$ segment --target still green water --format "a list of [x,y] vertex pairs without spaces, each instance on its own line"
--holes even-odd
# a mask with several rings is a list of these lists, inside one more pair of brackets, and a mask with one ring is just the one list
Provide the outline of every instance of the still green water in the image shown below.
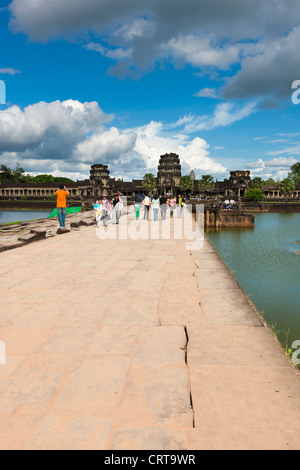
[[268,214],[256,214],[256,225],[254,230],[242,229],[214,231],[207,234],[210,240],[227,265],[234,273],[238,281],[257,308],[261,312],[268,323],[272,325],[276,324],[276,331],[280,331],[279,338],[285,345],[286,339],[285,331],[290,330],[288,342],[289,346],[296,340],[300,340],[300,254],[294,254],[300,251],[300,214],[266,213]]
[[0,225],[8,224],[9,223],[20,222],[38,219],[45,218],[49,217],[50,211],[35,211],[17,210],[15,211],[0,211]]

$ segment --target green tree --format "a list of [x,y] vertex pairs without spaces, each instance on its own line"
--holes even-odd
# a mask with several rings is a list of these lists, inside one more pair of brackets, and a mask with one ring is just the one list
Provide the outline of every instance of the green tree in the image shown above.
[[199,179],[199,188],[200,192],[212,192],[215,186],[214,178],[210,175],[203,175],[201,179],[200,181]]
[[265,184],[265,183],[262,178],[258,177],[254,177],[256,178],[252,179],[250,186],[250,188],[254,189],[258,189],[262,190]]
[[183,176],[180,181],[179,187],[181,192],[182,191],[185,195],[187,192],[187,194],[191,193],[194,189],[194,182],[191,176]]
[[3,164],[1,164],[0,171],[0,178],[2,183],[4,184],[8,182],[11,182],[13,178],[13,171],[7,166]]
[[278,183],[272,178],[270,178],[264,182],[265,184],[265,186],[277,185]]
[[250,188],[246,193],[246,195],[245,196],[247,201],[254,202],[259,202],[264,200],[264,194],[262,190],[257,188]]
[[66,184],[70,183],[74,183],[74,181],[68,178],[64,177],[54,177],[54,182],[57,183],[62,183]]
[[24,175],[24,169],[17,163],[16,167],[14,171],[12,171],[13,177],[14,182],[22,182],[22,179]]
[[291,170],[288,176],[291,180],[292,179],[295,184],[300,184],[300,162],[299,162],[295,164],[289,169]]
[[295,183],[291,178],[287,178],[282,181],[281,182],[279,186],[280,192],[286,196],[286,197],[290,197],[293,193],[295,190]]
[[18,163],[15,170],[11,170],[10,168],[3,164],[1,165],[0,170],[0,182],[5,183],[10,182],[33,183],[55,183],[62,184],[74,183],[74,181],[68,178],[62,177],[55,177],[50,174],[41,174],[36,176],[32,176],[28,174],[24,175],[24,170]]
[[35,183],[55,183],[55,178],[51,175],[45,174],[42,174],[35,176],[33,179]]
[[147,191],[153,191],[156,187],[157,182],[155,177],[153,174],[149,173],[147,174],[145,174],[143,180],[142,184],[143,188]]

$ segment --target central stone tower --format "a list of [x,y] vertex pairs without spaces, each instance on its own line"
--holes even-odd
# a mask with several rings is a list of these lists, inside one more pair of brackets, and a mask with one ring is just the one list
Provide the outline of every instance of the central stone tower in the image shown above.
[[110,177],[110,173],[107,165],[97,164],[91,167],[90,176],[90,180],[92,188],[92,195],[95,199],[99,198],[104,195],[104,194],[108,196],[110,192],[109,183]]
[[177,195],[178,190],[181,178],[181,165],[179,155],[172,153],[170,154],[166,154],[160,157],[158,169],[157,180],[157,188],[160,194],[166,195],[164,194],[170,193],[173,195]]

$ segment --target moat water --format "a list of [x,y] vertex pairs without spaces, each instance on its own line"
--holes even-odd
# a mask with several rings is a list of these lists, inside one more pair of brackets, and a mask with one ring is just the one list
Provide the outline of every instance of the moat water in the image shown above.
[[239,283],[268,323],[274,326],[279,335],[281,342],[285,345],[288,331],[288,343],[290,347],[293,341],[300,340],[300,214],[266,213],[264,214],[256,214],[256,224],[255,229],[240,229],[209,232],[208,237],[226,264],[233,272]]
[[3,225],[10,223],[18,222],[22,222],[26,221],[39,219],[48,217],[50,215],[50,211],[35,211],[17,210],[15,211],[0,211],[0,226]]

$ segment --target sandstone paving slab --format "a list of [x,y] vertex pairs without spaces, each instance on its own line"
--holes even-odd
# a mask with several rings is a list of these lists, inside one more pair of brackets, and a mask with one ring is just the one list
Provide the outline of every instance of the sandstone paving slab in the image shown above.
[[202,259],[200,260],[196,259],[194,260],[195,264],[198,269],[207,270],[211,269],[210,270],[214,269],[215,271],[220,270],[222,270],[225,266],[225,264],[224,263],[220,261],[220,259],[214,257],[213,259],[208,259],[204,260]]
[[182,276],[174,279],[171,277],[164,285],[159,302],[159,316],[162,325],[204,325],[204,319],[201,306],[200,305],[201,296],[198,290],[196,281],[191,274],[190,279],[189,283]]
[[81,416],[110,417],[114,409],[118,406],[122,393],[129,365],[129,358],[125,356],[106,356],[108,357],[94,358],[84,360],[77,370],[73,371],[67,379],[64,385],[57,395],[51,411],[53,415]]
[[36,430],[25,446],[25,450],[104,450],[110,434],[112,424],[112,420],[108,418],[99,418],[91,416],[84,416],[68,418],[60,416],[50,416],[43,419],[38,425]]
[[265,328],[261,328],[238,326],[233,327],[223,326],[212,326],[198,327],[193,325],[192,327],[187,327],[187,332],[189,341],[187,353],[189,365],[193,365],[201,367],[202,365],[223,366],[227,366],[234,365],[238,366],[281,367],[290,368],[290,365],[280,346],[276,342],[270,332]]
[[300,423],[299,419],[300,407],[299,399],[300,387],[299,379],[292,368],[281,367],[229,366],[202,366],[190,364],[191,378],[191,383],[195,421],[195,428],[203,427],[224,429],[234,427],[253,430],[272,431],[277,430],[289,432],[300,432]]
[[51,339],[44,343],[42,350],[46,352],[47,351],[56,354],[64,355],[68,355],[72,354],[74,355],[82,353],[87,348],[89,343],[91,342],[95,332],[94,328],[83,326],[85,327],[71,328],[63,328],[59,329],[52,335]]
[[275,451],[282,450],[286,451],[299,450],[300,432],[283,432],[275,430],[264,431],[259,429],[251,430],[237,427],[219,428],[204,427],[190,430],[187,431],[189,438],[189,442],[188,446],[189,450],[206,450],[241,451],[262,451],[271,450]]
[[256,326],[258,327],[263,326],[261,320],[246,296],[241,289],[218,289],[214,290],[213,295],[210,289],[201,291],[201,300],[200,300],[203,313],[207,324],[212,325],[229,325]]
[[145,328],[141,328],[136,340],[137,344],[132,357],[131,366],[134,367],[144,367],[155,368],[172,366],[184,364],[185,360],[185,353],[187,342],[185,331],[183,327],[165,326],[167,327]]
[[114,291],[114,295],[119,292],[119,290],[125,289],[128,291],[130,291],[129,286],[131,285],[132,287],[132,282],[134,278],[135,277],[131,276],[131,271],[128,271],[126,274],[118,278],[115,282],[113,287]]
[[187,367],[183,365],[180,367],[151,368],[131,367],[128,373],[122,400],[116,421],[117,427],[126,427],[130,421],[132,427],[158,426],[177,427],[193,427],[193,416],[190,399],[189,388],[189,376]]
[[175,258],[174,260],[171,260],[166,263],[162,269],[162,272],[171,273],[175,276],[180,276],[184,274],[190,274],[194,267],[192,261],[188,258],[184,260]]
[[202,252],[213,253],[215,254],[216,252],[215,248],[213,246],[209,241],[207,237],[204,237],[203,242],[201,249],[196,251],[192,252],[192,256],[193,256],[197,257],[199,253],[201,254]]
[[61,288],[55,289],[56,288],[51,289],[47,286],[46,289],[41,288],[37,290],[30,293],[31,294],[27,293],[25,289],[20,289],[16,290],[16,294],[18,293],[17,297],[21,301],[25,301],[29,304],[36,307],[41,308],[47,303],[49,304],[56,305],[58,309],[63,303],[59,301],[64,298],[66,294]]
[[192,308],[187,308],[186,304],[174,305],[174,303],[160,303],[159,310],[160,326],[170,326],[174,325],[187,326],[203,326],[205,322],[203,315],[202,310],[199,304],[194,304]]
[[194,262],[198,262],[200,266],[201,262],[203,265],[212,261],[221,261],[221,265],[223,262],[220,258],[216,251],[212,251],[212,248],[209,252],[207,249],[203,249],[193,252],[191,252],[191,257]]
[[183,450],[188,450],[188,442],[187,431],[183,429],[156,427],[128,427],[124,428],[118,429],[110,446],[110,450],[115,450],[126,451],[139,449],[140,450],[166,451]]
[[9,322],[10,322],[21,313],[26,310],[27,306],[27,304],[22,304],[16,303],[10,304],[12,303],[6,303],[5,308],[2,308],[0,312],[0,328],[2,327]]
[[123,304],[111,305],[108,308],[101,322],[101,325],[105,326],[109,325],[113,326],[120,325],[130,326],[138,325],[158,326],[159,320],[156,307],[150,305],[136,304],[128,304],[124,302]]
[[[157,308],[158,303],[160,299],[161,293],[161,288],[157,288],[154,290],[141,290],[143,289],[125,290],[127,291],[129,296],[131,291],[132,292],[136,293],[134,295],[133,302],[137,304],[138,305],[150,305]],[[124,296],[123,300],[128,297]]]
[[13,325],[9,324],[6,328],[0,328],[0,336],[1,340],[5,342],[8,357],[18,356],[19,355],[24,356],[32,354],[39,350],[43,345],[49,341],[53,334],[53,330],[49,328],[28,328],[20,327]]
[[52,399],[62,380],[66,370],[69,365],[68,359],[63,360],[62,356],[47,355],[39,353],[31,356],[21,363],[20,367],[17,368],[14,374],[9,377],[0,388],[0,415],[9,415],[13,414],[22,415],[35,416],[44,413],[47,409],[51,400]]
[[29,331],[30,329],[37,330],[47,330],[53,328],[58,323],[59,319],[62,314],[61,308],[58,306],[52,308],[47,304],[43,304],[31,307],[30,307],[23,311],[14,318],[12,320],[9,325],[13,328],[27,329]]
[[60,311],[58,317],[57,321],[55,324],[56,327],[62,329],[68,329],[70,325],[74,328],[94,328],[99,326],[108,308],[106,304],[102,304],[98,302],[89,302],[84,306],[89,310],[87,311],[81,307],[79,302],[77,305],[71,305],[66,308],[66,310]]
[[142,276],[139,272],[135,271],[132,271],[132,275],[133,279],[129,285],[128,284],[128,288],[141,289],[146,289],[153,290],[160,289],[163,282],[165,278],[164,274],[160,271],[144,272]]
[[139,291],[132,288],[128,288],[126,284],[125,288],[121,281],[121,283],[117,285],[117,289],[112,286],[106,290],[101,288],[100,293],[97,294],[97,289],[90,298],[91,305],[95,305],[104,306],[110,306],[114,305],[121,304],[121,305],[134,303],[134,301]]
[[138,329],[137,327],[120,326],[122,327],[101,327],[100,331],[95,334],[93,339],[89,347],[88,354],[93,355],[120,355],[131,356],[136,340]]
[[0,416],[1,423],[0,430],[0,450],[6,451],[11,450],[23,450],[29,437],[33,435],[36,428],[41,417],[35,416],[18,416],[14,415],[10,416]]
[[119,262],[116,267],[117,267],[118,271],[121,270],[130,271],[136,267],[137,266],[137,262],[135,261],[130,261],[124,260],[120,262]]
[[[17,355],[13,355],[7,354],[6,360],[6,364],[0,364],[0,387],[4,384],[7,379],[13,374],[24,360],[26,356]],[[9,353],[9,347],[8,349],[7,347],[8,351]]]
[[214,268],[198,269],[195,274],[195,276],[199,284],[199,288],[204,290],[205,289],[227,289],[225,290],[232,289],[240,289],[239,285],[235,278],[231,275],[225,267],[223,268]]

